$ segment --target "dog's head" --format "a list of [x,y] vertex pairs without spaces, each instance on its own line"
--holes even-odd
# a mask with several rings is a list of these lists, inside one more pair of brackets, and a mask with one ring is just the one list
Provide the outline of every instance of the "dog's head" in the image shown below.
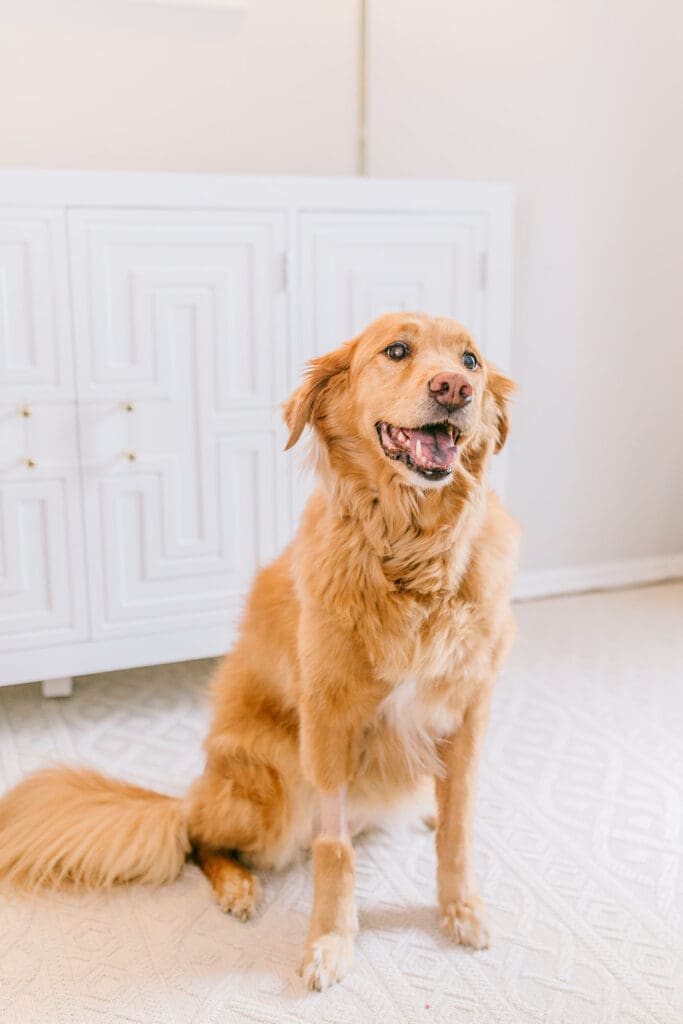
[[515,386],[484,359],[467,330],[456,321],[419,314],[389,314],[375,321],[361,335],[325,356],[311,360],[305,380],[286,403],[285,414],[290,433],[287,449],[297,442],[306,424],[311,425],[338,469],[340,463],[363,469],[373,478],[382,477],[390,466],[402,482],[415,488],[447,486],[463,456],[470,465],[502,447],[508,432],[507,401]]

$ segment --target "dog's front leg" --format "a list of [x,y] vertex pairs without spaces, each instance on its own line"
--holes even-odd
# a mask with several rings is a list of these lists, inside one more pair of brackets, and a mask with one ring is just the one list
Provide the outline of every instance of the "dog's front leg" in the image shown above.
[[354,893],[354,855],[347,827],[344,802],[347,786],[351,786],[361,761],[363,736],[387,688],[374,677],[371,665],[353,629],[325,610],[320,600],[302,602],[298,636],[298,651],[301,670],[299,711],[301,764],[303,773],[320,795],[321,833],[313,844],[314,902],[310,928],[301,972],[309,987],[322,990],[342,978],[351,966],[357,923]]
[[342,978],[351,965],[357,924],[354,893],[354,855],[346,821],[345,792],[358,770],[364,732],[385,690],[374,680],[371,669],[355,637],[317,606],[305,605],[302,611],[299,635],[299,652],[302,670],[300,710],[300,748],[303,773],[320,794],[321,832],[313,844],[314,902],[310,928],[301,972],[309,987],[322,990]]
[[[308,773],[316,779],[320,801],[321,830],[313,845],[314,892],[313,907],[301,972],[304,980],[309,988],[322,991],[343,978],[352,965],[355,936],[358,929],[354,890],[355,876],[355,857],[347,827],[345,801],[345,772],[339,771],[343,763],[333,741],[328,745],[324,769],[320,763],[324,746],[322,742],[311,742],[310,734],[311,722],[304,714],[303,732],[309,731]],[[317,740],[323,741],[323,733],[315,729]],[[326,733],[335,732],[339,736],[344,730],[333,728]],[[321,781],[321,776],[326,778],[325,789]]]
[[477,696],[466,712],[459,729],[442,744],[440,753],[445,769],[444,775],[436,780],[438,819],[436,840],[438,864],[437,877],[442,929],[456,942],[479,949],[488,947],[490,938],[489,930],[482,902],[478,894],[472,863],[472,826],[476,773],[479,755],[488,719],[490,689],[487,685]]
[[354,854],[347,828],[344,801],[344,787],[334,794],[320,793],[321,831],[313,845],[314,887],[314,902],[301,974],[309,988],[323,990],[343,977],[352,964],[354,940],[358,928],[354,892],[355,871]]

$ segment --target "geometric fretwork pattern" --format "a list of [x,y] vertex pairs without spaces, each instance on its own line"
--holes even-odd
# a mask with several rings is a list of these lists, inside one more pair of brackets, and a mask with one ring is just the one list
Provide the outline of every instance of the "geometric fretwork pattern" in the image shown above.
[[73,260],[91,266],[90,276],[80,275],[75,297],[79,391],[88,549],[91,571],[98,574],[93,599],[94,637],[221,622],[240,603],[256,568],[272,558],[289,527],[286,466],[278,454],[280,442],[277,386],[287,363],[278,272],[284,226],[280,215],[144,214],[124,212],[72,214]]
[[85,599],[78,546],[74,552],[72,544],[78,544],[80,512],[77,480],[62,474],[60,478],[44,478],[39,480],[3,482],[0,490],[0,650],[22,649],[38,638],[43,644],[71,642],[86,638]]
[[175,342],[185,346],[189,336],[196,338],[198,364],[206,391],[201,394],[211,411],[228,413],[237,409],[270,408],[278,401],[279,368],[286,363],[281,317],[274,298],[282,289],[280,257],[284,250],[284,218],[281,214],[189,212],[82,211],[70,213],[70,241],[74,269],[79,395],[82,401],[102,395],[167,399],[176,389],[175,373],[182,370]]
[[82,543],[82,517],[72,357],[69,329],[64,213],[47,209],[0,207],[0,652],[79,641],[87,638],[87,602]]
[[46,209],[0,207],[0,401],[35,403],[39,399],[54,400],[73,397],[74,387],[68,317],[68,294],[66,282],[66,248],[63,212]]
[[[189,865],[177,882],[158,889],[131,887],[106,895],[60,895],[33,902],[15,898],[0,903],[0,1018],[4,1024],[92,1024],[184,1024],[356,1022],[466,1024],[673,1024],[683,1019],[683,808],[681,748],[683,655],[683,583],[631,591],[564,598],[518,606],[520,629],[514,653],[496,691],[481,768],[475,824],[475,864],[495,932],[492,950],[474,954],[450,945],[439,933],[434,905],[434,837],[415,825],[356,841],[360,930],[354,967],[343,983],[320,996],[306,994],[296,969],[307,929],[312,887],[310,860],[281,874],[265,874],[263,910],[247,926],[217,910],[204,877]],[[141,784],[181,795],[202,765],[201,744],[208,714],[202,695],[210,665],[195,663],[98,676],[78,683],[72,700],[45,702],[34,685],[0,690],[0,785],[9,786],[35,767],[63,759],[87,763]]]
[[[38,399],[28,421],[20,416],[15,404],[0,405],[0,651],[12,651],[79,641],[88,638],[87,593],[85,580],[82,515],[75,404],[67,401],[48,402]],[[24,457],[31,455],[36,464],[27,468]]]

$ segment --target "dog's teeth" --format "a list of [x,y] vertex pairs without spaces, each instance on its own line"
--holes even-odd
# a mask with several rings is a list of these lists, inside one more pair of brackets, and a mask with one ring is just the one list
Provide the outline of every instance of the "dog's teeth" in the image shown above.
[[416,449],[415,447],[416,455],[417,459],[421,460],[422,458],[422,445],[420,440],[418,439],[416,442]]
[[404,430],[400,429],[397,435],[397,439],[402,443],[408,443],[409,440],[407,435]]

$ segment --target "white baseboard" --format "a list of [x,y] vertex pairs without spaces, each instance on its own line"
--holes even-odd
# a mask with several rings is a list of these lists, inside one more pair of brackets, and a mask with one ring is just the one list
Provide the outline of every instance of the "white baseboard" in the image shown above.
[[514,599],[525,600],[549,596],[640,585],[683,577],[683,553],[661,557],[534,571],[525,571],[520,573],[513,588]]

